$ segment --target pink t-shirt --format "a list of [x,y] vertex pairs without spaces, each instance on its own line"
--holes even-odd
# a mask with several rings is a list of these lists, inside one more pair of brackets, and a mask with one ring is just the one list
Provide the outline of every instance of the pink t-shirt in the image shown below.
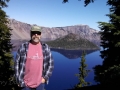
[[27,58],[25,66],[25,72],[24,81],[26,85],[27,86],[33,88],[37,87],[41,82],[42,81],[42,77],[43,63],[43,57],[42,48],[41,44],[34,45],[30,43],[29,44],[28,53],[27,54]]

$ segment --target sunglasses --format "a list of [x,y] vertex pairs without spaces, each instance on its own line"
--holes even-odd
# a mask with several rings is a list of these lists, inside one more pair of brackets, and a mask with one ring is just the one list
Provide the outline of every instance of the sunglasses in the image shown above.
[[33,35],[38,34],[36,35],[41,35],[41,32],[37,31],[32,31],[31,34]]

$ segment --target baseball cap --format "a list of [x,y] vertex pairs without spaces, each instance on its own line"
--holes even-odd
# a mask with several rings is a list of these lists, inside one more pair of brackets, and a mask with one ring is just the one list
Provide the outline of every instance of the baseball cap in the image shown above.
[[41,27],[37,26],[32,26],[31,29],[31,31],[37,31],[41,32],[42,31]]

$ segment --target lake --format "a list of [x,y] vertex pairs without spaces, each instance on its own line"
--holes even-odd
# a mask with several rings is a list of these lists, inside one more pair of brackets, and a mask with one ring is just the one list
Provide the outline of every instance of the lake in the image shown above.
[[[80,63],[81,57],[80,59],[82,52],[82,50],[73,50],[51,49],[54,60],[54,68],[51,78],[50,76],[49,84],[45,86],[45,89],[48,90],[61,90],[70,89],[75,86],[74,85],[78,83],[78,77],[77,77],[74,75],[79,73],[79,72],[78,68],[80,67]],[[90,69],[92,71],[90,72],[89,73],[87,78],[86,76],[86,81],[92,83],[92,85],[97,83],[94,80],[94,72],[92,68],[96,65],[101,64],[102,64],[102,60],[100,56],[98,55],[100,55],[100,51],[98,50],[86,50],[86,57],[85,55],[86,60],[86,64],[88,65],[86,69]],[[15,58],[16,53],[17,52],[13,52]]]

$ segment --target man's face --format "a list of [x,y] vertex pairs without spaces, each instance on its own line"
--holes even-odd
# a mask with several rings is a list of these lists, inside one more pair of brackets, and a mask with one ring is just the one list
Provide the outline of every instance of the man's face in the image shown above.
[[40,41],[41,33],[42,32],[36,31],[32,31],[31,34],[31,40],[36,43],[38,43]]

